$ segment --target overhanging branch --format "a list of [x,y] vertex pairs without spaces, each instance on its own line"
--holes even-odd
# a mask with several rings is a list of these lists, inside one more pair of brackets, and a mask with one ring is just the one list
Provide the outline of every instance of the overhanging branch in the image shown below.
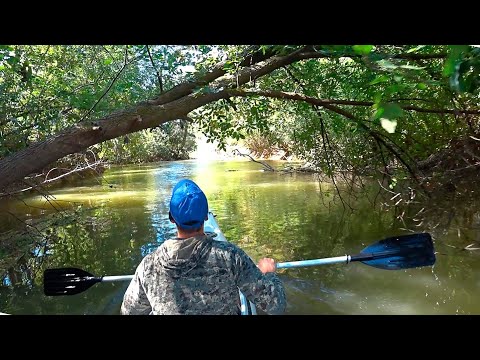
[[[121,136],[149,128],[153,128],[166,122],[186,116],[192,111],[207,104],[234,96],[252,96],[244,92],[233,92],[243,85],[287,65],[304,60],[311,59],[349,57],[358,57],[354,54],[342,54],[318,50],[313,46],[309,45],[282,53],[272,48],[264,53],[249,49],[250,53],[246,54],[244,60],[239,63],[247,65],[234,74],[229,74],[224,70],[225,62],[221,62],[215,65],[213,69],[205,75],[201,75],[194,81],[186,81],[153,99],[138,103],[127,109],[116,111],[102,118],[88,118],[72,127],[67,128],[43,141],[32,144],[28,147],[0,160],[0,174],[10,174],[0,178],[0,191],[6,190],[7,186],[22,179],[26,176],[67,155],[84,150],[90,146]],[[210,88],[208,93],[200,93],[195,90],[207,84]],[[309,98],[291,94],[292,99],[307,101],[314,101]],[[381,57],[394,58],[408,58],[402,55],[394,55],[376,54]],[[317,98],[313,104],[327,108],[334,105],[319,102]],[[422,56],[413,54],[406,54],[409,58]],[[280,98],[289,98],[282,94]],[[433,58],[431,54],[425,58]],[[272,92],[269,97],[274,97]]]
[[[247,91],[234,89],[228,91],[228,94],[232,96],[248,97],[253,96],[260,96],[272,98],[301,101],[318,106],[335,105],[341,105],[360,106],[369,107],[374,105],[374,102],[370,101],[355,101],[349,100],[327,99],[321,99],[290,92],[274,91]],[[462,109],[447,109],[423,108],[414,106],[398,104],[403,110],[407,110],[425,113],[452,114],[458,115],[461,114],[469,114],[476,115],[480,114],[480,110],[470,109],[460,110]]]

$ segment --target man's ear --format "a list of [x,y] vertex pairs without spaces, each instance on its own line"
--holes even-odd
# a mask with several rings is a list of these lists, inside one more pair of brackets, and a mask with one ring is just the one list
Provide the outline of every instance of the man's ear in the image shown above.
[[171,214],[170,210],[169,213],[169,218],[170,222],[175,223],[175,221]]

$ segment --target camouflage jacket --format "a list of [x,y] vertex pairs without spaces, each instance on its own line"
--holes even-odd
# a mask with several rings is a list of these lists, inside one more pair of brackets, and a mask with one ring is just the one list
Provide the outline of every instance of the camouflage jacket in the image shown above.
[[187,314],[192,315],[223,314],[228,315],[239,314],[239,290],[260,309],[269,314],[282,314],[286,306],[286,298],[283,284],[276,273],[263,274],[252,260],[244,251],[234,244],[227,242],[213,240],[209,234],[185,239],[171,239],[166,241],[152,253],[144,257],[135,272],[134,277],[127,289],[121,307],[121,314]]

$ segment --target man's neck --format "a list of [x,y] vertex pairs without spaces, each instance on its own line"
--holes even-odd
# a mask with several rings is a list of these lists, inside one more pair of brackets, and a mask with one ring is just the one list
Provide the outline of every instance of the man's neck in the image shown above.
[[177,227],[177,238],[182,239],[184,239],[197,236],[201,236],[205,235],[204,231],[204,227],[203,226],[197,231],[185,231]]

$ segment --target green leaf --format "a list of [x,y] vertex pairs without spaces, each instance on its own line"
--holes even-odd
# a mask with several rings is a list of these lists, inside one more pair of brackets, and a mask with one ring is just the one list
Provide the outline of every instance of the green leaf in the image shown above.
[[386,103],[379,106],[378,106],[377,110],[374,115],[374,119],[377,119],[381,117],[383,118],[390,119],[394,119],[402,116],[404,111],[403,110],[398,104],[394,103]]
[[377,92],[374,96],[374,103],[377,105],[381,102],[382,98],[382,94],[381,92]]
[[393,190],[397,183],[397,179],[393,177],[392,177],[391,181],[389,185],[389,188]]
[[394,84],[389,86],[388,86],[385,92],[388,95],[394,94],[402,90],[403,90],[404,86],[403,84]]
[[406,53],[410,53],[415,52],[421,49],[427,45],[419,45],[413,48],[408,50]]
[[227,71],[235,69],[235,64],[233,63],[234,62],[228,61],[224,64],[223,69],[223,70]]
[[385,110],[382,117],[389,119],[394,119],[402,116],[404,112],[403,110],[398,104],[394,103],[387,103],[383,106]]
[[400,93],[404,91],[408,88],[406,84],[404,83],[396,83],[387,87],[384,95],[388,96],[391,95]]
[[377,63],[381,68],[386,69],[394,69],[398,68],[398,66],[387,60],[383,59],[377,62]]
[[399,67],[404,69],[419,70],[423,69],[426,67],[422,67],[410,65],[400,65]]
[[421,90],[425,90],[427,87],[425,83],[418,83],[416,86],[417,88]]
[[372,85],[383,82],[386,82],[390,79],[385,75],[381,75],[377,77],[368,84],[371,85]]
[[374,119],[376,119],[380,118],[383,114],[385,110],[384,107],[378,107],[374,115]]
[[443,75],[446,76],[450,76],[454,73],[455,69],[455,68],[461,60],[464,52],[468,51],[469,47],[465,45],[458,46],[456,45],[450,47],[451,49],[446,61],[445,62],[443,71]]
[[374,52],[372,52],[368,54],[368,59],[372,62],[377,62],[383,59],[384,59],[385,55]]
[[105,64],[103,65],[110,65],[113,61],[113,59],[112,58],[108,58],[106,59],[105,59],[103,63]]
[[461,63],[457,63],[454,67],[454,68],[453,72],[449,78],[449,84],[452,89],[458,92],[462,92],[464,89],[463,79],[462,78],[459,70],[460,68]]
[[355,45],[351,48],[358,54],[360,54],[364,55],[368,54],[373,50],[374,46],[372,45]]

